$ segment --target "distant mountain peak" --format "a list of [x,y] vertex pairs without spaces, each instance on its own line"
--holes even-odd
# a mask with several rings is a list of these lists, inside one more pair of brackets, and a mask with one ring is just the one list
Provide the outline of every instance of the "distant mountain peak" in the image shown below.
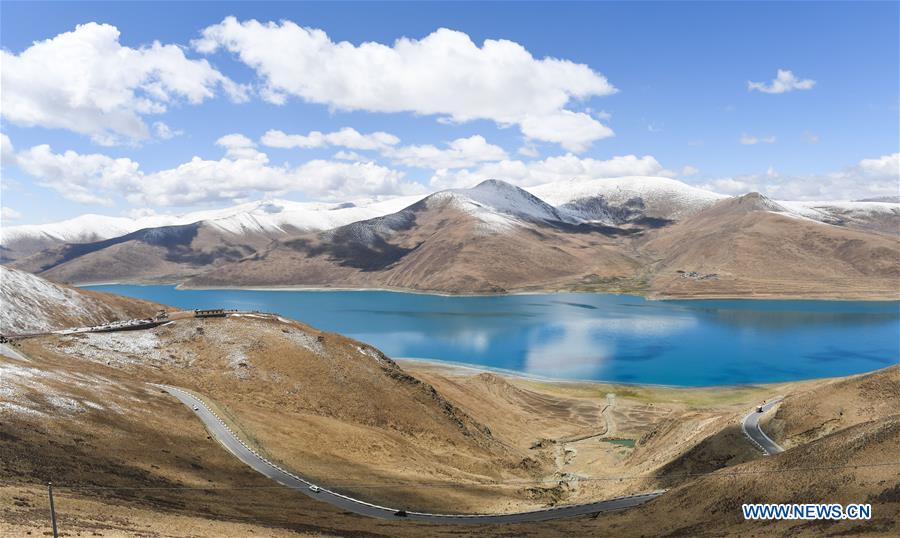
[[457,208],[467,212],[485,222],[504,227],[514,224],[516,219],[533,222],[554,222],[564,220],[556,208],[525,190],[502,180],[489,179],[469,188],[451,189],[438,192],[426,198],[426,203],[430,204],[448,201],[454,204]]
[[753,211],[767,211],[783,213],[790,213],[790,211],[775,201],[757,192],[752,192],[744,195],[735,197],[723,203],[733,208],[748,212]]
[[888,203],[893,203],[895,204],[900,203],[900,195],[890,195],[886,196],[883,196],[867,198],[856,200],[853,201],[857,202],[865,202]]

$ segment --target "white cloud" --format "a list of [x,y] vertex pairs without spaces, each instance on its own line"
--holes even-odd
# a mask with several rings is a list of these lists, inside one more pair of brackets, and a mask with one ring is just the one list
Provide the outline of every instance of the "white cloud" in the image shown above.
[[[894,153],[894,154],[882,156],[878,158],[870,159],[864,159],[859,162],[858,166],[863,175],[873,177],[896,177],[900,176],[900,153]],[[898,186],[895,182],[894,187]]]
[[480,48],[466,33],[441,28],[419,40],[402,37],[392,44],[333,42],[323,30],[301,27],[289,21],[263,23],[253,20],[241,22],[230,16],[219,23],[206,28],[192,46],[202,53],[211,53],[223,48],[235,54],[263,79],[262,98],[279,105],[291,96],[340,110],[363,110],[377,112],[407,112],[439,116],[439,120],[459,122],[488,118],[501,126],[518,125],[525,136],[539,140],[555,142],[572,151],[584,150],[592,141],[613,135],[612,131],[589,114],[566,109],[572,101],[613,94],[616,90],[603,75],[586,65],[553,58],[536,59],[520,44],[507,40],[485,40]]
[[820,137],[816,134],[809,131],[805,131],[804,134],[804,138],[808,143],[813,144],[818,144],[820,141]]
[[196,104],[213,97],[219,86],[235,100],[246,99],[245,90],[213,68],[203,59],[188,59],[180,46],[156,42],[137,49],[119,44],[119,30],[114,26],[92,22],[76,26],[75,30],[60,34],[50,39],[36,42],[19,54],[0,50],[2,65],[2,117],[17,125],[64,129],[90,136],[97,143],[107,145],[128,141],[139,141],[150,137],[150,131],[142,116],[165,112],[171,104],[181,101]]
[[116,159],[100,154],[81,155],[71,150],[61,154],[53,153],[49,145],[44,144],[17,152],[15,158],[16,166],[29,175],[36,178],[40,185],[52,188],[70,200],[85,204],[113,205],[113,200],[107,195],[111,192],[115,192],[138,176],[138,164],[127,158]]
[[742,134],[740,140],[740,144],[745,145],[755,145],[760,143],[771,144],[776,143],[776,137],[774,136],[759,137],[746,134]]
[[517,153],[526,157],[534,158],[539,156],[540,154],[537,148],[534,144],[530,143],[526,143],[517,150]]
[[573,152],[581,152],[588,148],[593,141],[613,136],[613,131],[608,127],[595,120],[586,113],[562,110],[545,115],[528,115],[519,122],[522,133],[529,138],[545,141],[558,143],[564,148]]
[[499,179],[523,186],[527,186],[572,179],[583,179],[630,176],[674,176],[672,172],[664,169],[653,156],[638,157],[634,155],[618,156],[605,160],[581,158],[571,153],[542,160],[525,162],[517,160],[506,160],[495,163],[488,163],[474,170],[465,169],[456,171],[438,170],[430,180],[431,187],[436,189],[462,187],[469,187],[489,178]]
[[789,70],[778,69],[776,77],[769,83],[748,81],[748,91],[756,90],[764,93],[773,94],[779,94],[796,90],[809,90],[813,88],[817,81],[810,79],[799,79]]
[[255,149],[257,144],[243,134],[235,133],[222,136],[214,143],[219,146],[225,148],[226,152],[226,157],[236,160],[257,160],[268,161],[267,156]]
[[0,221],[12,221],[21,219],[23,215],[19,212],[11,208],[3,206],[4,207],[0,207]]
[[896,196],[900,187],[900,152],[875,158],[861,160],[857,164],[838,171],[816,175],[790,175],[780,174],[771,167],[765,173],[721,178],[710,181],[700,187],[718,192],[737,195],[756,191],[779,200],[852,200],[883,196]]
[[166,123],[159,121],[153,123],[153,129],[156,137],[162,140],[168,140],[183,134],[183,131],[179,130],[174,130],[169,127]]
[[339,150],[341,151],[336,152],[333,157],[334,159],[350,161],[364,161],[367,159],[365,157],[355,152],[351,151]]
[[6,134],[0,132],[0,166],[4,167],[15,164],[15,151],[12,142]]
[[397,164],[401,164],[405,166],[432,169],[449,169],[473,166],[481,162],[498,161],[508,158],[507,152],[498,146],[488,143],[483,136],[477,135],[467,138],[459,138],[448,143],[444,150],[433,145],[412,145],[387,150],[383,153]]
[[680,175],[684,177],[695,175],[700,171],[699,169],[695,167],[690,165],[687,165],[683,167]]
[[[412,167],[432,169],[467,167],[486,161],[498,161],[508,157],[506,152],[501,147],[489,144],[483,136],[475,135],[468,138],[459,138],[448,143],[446,148],[439,148],[433,145],[413,145],[397,147],[401,139],[391,134],[381,131],[363,135],[351,127],[346,127],[331,133],[313,131],[305,135],[285,133],[279,130],[269,130],[259,139],[262,145],[277,148],[319,148],[329,146],[335,146],[358,150],[377,150],[396,164]],[[341,160],[367,160],[354,151],[339,151],[334,157]]]
[[85,155],[70,151],[60,154],[54,153],[48,145],[40,145],[15,154],[17,167],[35,178],[39,184],[53,189],[69,199],[79,203],[112,205],[115,197],[121,196],[134,205],[177,206],[218,202],[240,202],[264,195],[283,195],[290,192],[299,192],[316,199],[339,200],[361,196],[421,193],[422,185],[406,181],[403,173],[371,162],[340,162],[324,160],[314,160],[295,167],[271,165],[266,154],[257,150],[253,141],[241,134],[230,134],[220,138],[216,143],[225,149],[225,156],[218,160],[207,160],[196,157],[175,167],[151,173],[142,172],[138,163],[126,158],[116,159],[100,154]]
[[133,208],[123,212],[123,215],[135,220],[150,217],[161,215],[155,209],[144,207],[139,208]]
[[268,130],[259,141],[265,146],[277,148],[319,148],[327,146],[338,146],[358,150],[378,150],[393,146],[400,142],[400,138],[385,132],[376,132],[368,134],[362,134],[350,127],[346,127],[332,133],[324,133],[317,131],[313,131],[306,135],[288,134],[278,130]]

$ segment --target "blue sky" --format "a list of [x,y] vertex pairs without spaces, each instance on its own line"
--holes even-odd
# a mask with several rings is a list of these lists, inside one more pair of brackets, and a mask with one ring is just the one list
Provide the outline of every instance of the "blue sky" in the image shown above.
[[[14,149],[4,150],[2,203],[5,225],[54,221],[88,212],[119,215],[147,208],[159,212],[176,212],[275,196],[294,200],[337,199],[425,192],[448,186],[463,186],[488,173],[524,185],[575,175],[662,174],[725,193],[759,190],[780,198],[856,198],[897,193],[896,165],[899,148],[898,2],[819,2],[439,3],[66,3],[2,2],[3,89],[2,130]],[[257,43],[228,47],[233,36],[224,32],[214,51],[203,50],[193,41],[231,15],[237,23],[283,21],[324,31],[332,42],[377,42],[391,48],[399,37],[421,40],[441,27],[464,33],[479,48],[488,40],[509,40],[528,50],[534,61],[494,87],[482,80],[503,69],[503,63],[471,73],[472,85],[434,88],[436,94],[409,106],[393,101],[389,91],[379,99],[356,98],[351,109],[329,100],[327,87],[311,100],[304,89],[292,93],[295,79],[312,80],[335,66],[324,59],[317,70],[301,70],[292,59],[276,58],[278,46]],[[102,125],[109,115],[58,102],[75,94],[68,86],[87,85],[92,95],[122,89],[105,86],[123,81],[48,75],[43,87],[29,87],[30,73],[56,72],[55,66],[17,60],[36,41],[49,40],[93,21],[119,30],[118,46],[139,49],[155,42],[180,47],[185,58],[177,64],[189,71],[206,59],[209,69],[241,88],[238,98],[221,83],[203,82],[210,94],[196,102],[174,90],[155,100],[155,110],[135,112],[141,105],[125,104],[149,134],[140,138]],[[293,135],[334,132],[349,127],[363,134],[387,132],[398,140],[379,149],[359,150],[328,142],[312,147],[270,148],[260,140],[270,129]],[[547,133],[545,115],[528,123],[528,106],[511,111],[510,122],[478,106],[482,95],[489,104],[521,99],[552,112],[579,113],[592,134],[573,141],[569,124]],[[567,88],[551,80],[538,89],[524,90],[546,56],[585,66]],[[450,168],[439,174],[425,166],[409,166],[413,158],[423,161],[447,148],[450,141],[480,136],[484,139],[459,147]],[[267,74],[238,57],[242,52],[265,57],[282,82],[283,105],[266,96]],[[778,94],[749,89],[748,80],[770,84],[779,69],[790,71],[801,87]],[[572,91],[586,80],[595,88],[585,98],[573,97],[553,108],[554,90]],[[138,99],[163,75],[153,72],[145,79],[128,82]],[[213,174],[207,165],[169,173],[196,156],[225,167]],[[379,76],[377,71],[358,81],[353,72],[335,75],[335,84],[364,84]],[[66,109],[35,120],[33,110],[46,104]],[[250,182],[216,175],[238,173],[269,177]],[[242,167],[240,160],[256,160],[267,157],[265,168]],[[228,156],[221,137],[240,133]],[[162,122],[177,136],[161,136],[153,125]],[[73,122],[61,127],[56,117],[69,115]],[[616,92],[598,89],[603,77]],[[47,143],[50,151],[25,153]],[[215,185],[227,185],[227,192],[216,192]]]

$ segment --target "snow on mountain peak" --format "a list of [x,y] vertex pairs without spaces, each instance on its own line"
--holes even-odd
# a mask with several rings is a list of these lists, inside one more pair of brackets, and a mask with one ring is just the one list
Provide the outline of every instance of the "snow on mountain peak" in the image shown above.
[[550,222],[562,220],[558,211],[552,206],[525,190],[500,180],[488,179],[473,187],[464,189],[452,189],[436,193],[426,198],[430,203],[449,200],[460,209],[479,219],[491,230],[505,229],[519,221],[543,221]]
[[[549,183],[528,188],[528,191],[558,208],[569,204],[576,206],[601,197],[606,204],[617,207],[638,203],[643,209],[646,216],[676,220],[692,214],[711,205],[727,196],[691,186],[670,178],[647,176],[628,176],[618,178],[578,179]],[[584,220],[593,220],[590,215],[583,215]]]
[[418,195],[380,200],[373,199],[342,203],[302,202],[274,199],[246,203],[222,209],[204,210],[178,215],[152,215],[138,218],[118,217],[88,214],[64,221],[54,223],[37,225],[3,226],[0,230],[0,244],[7,248],[17,243],[22,244],[24,249],[36,250],[26,243],[37,244],[37,250],[59,243],[83,243],[103,240],[128,234],[142,229],[193,224],[202,222],[224,232],[237,235],[247,233],[279,234],[294,231],[324,230],[398,211],[418,201]]

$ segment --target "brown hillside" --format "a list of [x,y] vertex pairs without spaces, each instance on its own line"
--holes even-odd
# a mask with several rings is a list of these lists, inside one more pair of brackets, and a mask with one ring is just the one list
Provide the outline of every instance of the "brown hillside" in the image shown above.
[[806,297],[870,297],[887,298],[900,296],[900,246],[896,238],[799,219],[777,213],[777,204],[755,193],[723,201],[665,229],[657,231],[642,249],[657,260],[650,286],[655,295],[671,297],[753,296]]
[[83,284],[87,283],[128,281],[133,282],[173,282],[210,269],[226,262],[238,260],[263,248],[272,241],[273,236],[259,231],[246,231],[239,236],[205,223],[185,224],[137,231],[120,237],[89,243],[65,244],[50,248],[16,261],[13,266],[59,282]]
[[[425,508],[445,505],[456,493],[440,489],[412,491],[403,488],[354,490],[352,484],[400,481],[433,483],[476,484],[498,480],[532,478],[541,470],[520,467],[526,453],[497,440],[488,429],[458,409],[433,388],[411,376],[374,348],[332,333],[323,333],[297,322],[248,316],[209,320],[182,319],[149,331],[64,336],[27,341],[23,349],[36,355],[50,353],[54,361],[85,362],[107,365],[137,378],[176,385],[194,391],[212,401],[245,437],[276,461],[318,481],[352,491],[361,498]],[[517,488],[493,496],[489,503],[498,507],[507,504]],[[460,500],[460,509],[475,509]]]
[[456,206],[452,198],[432,196],[399,213],[353,224],[322,233],[302,235],[292,240],[278,242],[261,254],[222,267],[189,280],[188,286],[277,286],[281,285],[396,288],[456,292],[500,292],[531,287],[544,287],[574,282],[589,274],[599,278],[627,278],[633,276],[638,264],[622,252],[616,237],[627,232],[617,229],[587,228],[574,230],[543,222],[533,222],[517,219],[515,223],[498,227],[482,221]]
[[803,391],[788,395],[766,426],[772,437],[786,448],[805,444],[835,432],[861,423],[884,418],[900,412],[900,364],[870,373],[828,381],[807,391]]

